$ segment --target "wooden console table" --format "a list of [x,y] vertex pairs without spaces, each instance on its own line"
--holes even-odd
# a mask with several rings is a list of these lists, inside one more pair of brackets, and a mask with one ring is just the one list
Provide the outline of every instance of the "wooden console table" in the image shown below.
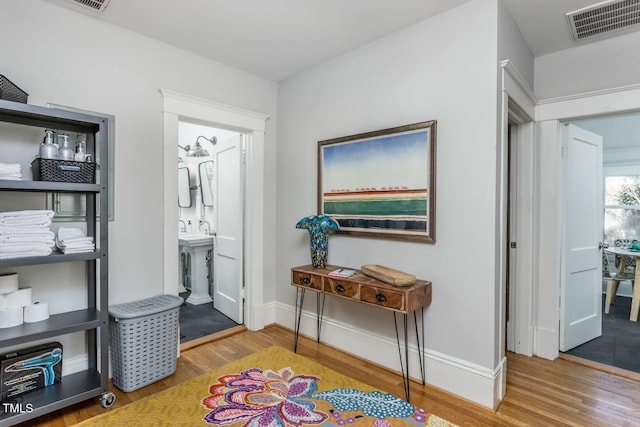
[[[355,274],[345,278],[329,276],[329,273],[341,267],[328,265],[323,269],[308,265],[291,268],[291,284],[296,287],[296,295],[294,337],[294,353],[297,349],[300,326],[301,316],[305,293],[308,290],[316,293],[317,342],[320,338],[325,298],[327,294],[351,301],[390,310],[393,314],[401,368],[407,402],[410,398],[408,351],[408,314],[413,313],[420,364],[422,383],[425,384],[425,368],[424,355],[421,345],[424,341],[424,324],[422,308],[431,304],[432,288],[431,281],[417,280],[412,286],[400,287],[390,285],[368,276],[357,270]],[[404,361],[402,354],[397,314],[402,314],[404,338]],[[421,334],[418,333],[418,311],[420,314]]]

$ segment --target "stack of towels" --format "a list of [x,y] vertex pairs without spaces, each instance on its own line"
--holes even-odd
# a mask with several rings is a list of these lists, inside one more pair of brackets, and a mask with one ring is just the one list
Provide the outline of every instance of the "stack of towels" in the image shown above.
[[22,178],[21,169],[21,165],[16,163],[12,164],[0,163],[0,179],[5,180],[21,180]]
[[70,228],[60,227],[56,239],[56,245],[64,254],[71,253],[93,252],[95,249],[95,245],[93,237],[87,237],[83,231],[77,228]]
[[22,211],[0,212],[0,259],[36,256],[45,256],[50,255],[55,244],[54,240],[55,236],[50,228],[54,212],[49,210],[24,210]]

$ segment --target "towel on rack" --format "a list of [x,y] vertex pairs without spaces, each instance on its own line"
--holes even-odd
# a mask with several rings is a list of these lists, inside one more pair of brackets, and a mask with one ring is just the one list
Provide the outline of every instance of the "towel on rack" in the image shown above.
[[36,234],[18,234],[2,235],[0,232],[0,245],[5,244],[44,244],[50,247],[56,246],[54,240],[55,236],[53,232],[48,231]]
[[51,224],[51,220],[54,216],[54,212],[49,210],[25,210],[23,211],[1,212],[0,215],[0,225],[20,227],[49,227]]
[[12,164],[6,163],[0,163],[0,173],[20,173],[21,171],[21,165],[18,163],[10,163]]
[[70,253],[93,252],[95,248],[93,237],[87,237],[83,231],[77,228],[60,227],[56,239],[56,246],[64,253]]
[[39,227],[24,227],[8,226],[0,224],[0,236],[29,236],[33,235],[38,236],[52,236],[52,239],[56,236],[51,232],[49,228]]
[[21,165],[17,163],[11,164],[4,163],[0,163],[0,179],[9,180],[21,180],[22,178],[21,169]]
[[13,258],[36,256],[46,256],[52,254],[52,248],[44,244],[0,244],[0,259]]

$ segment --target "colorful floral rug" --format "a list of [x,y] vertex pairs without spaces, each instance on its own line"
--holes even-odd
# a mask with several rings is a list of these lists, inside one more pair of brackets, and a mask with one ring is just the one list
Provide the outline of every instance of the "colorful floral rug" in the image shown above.
[[379,427],[400,426],[455,426],[449,422],[412,405],[401,398],[386,393],[338,373],[281,347],[275,346],[230,363],[205,374],[135,402],[82,422],[79,426],[141,426],[198,425],[250,427],[321,426],[340,426],[345,425]]

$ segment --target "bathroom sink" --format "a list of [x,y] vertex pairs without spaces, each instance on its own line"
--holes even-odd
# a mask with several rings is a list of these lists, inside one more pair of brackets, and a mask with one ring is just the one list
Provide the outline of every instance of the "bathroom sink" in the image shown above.
[[179,244],[185,246],[192,246],[190,247],[201,246],[212,245],[213,241],[212,236],[206,234],[198,233],[179,233]]

